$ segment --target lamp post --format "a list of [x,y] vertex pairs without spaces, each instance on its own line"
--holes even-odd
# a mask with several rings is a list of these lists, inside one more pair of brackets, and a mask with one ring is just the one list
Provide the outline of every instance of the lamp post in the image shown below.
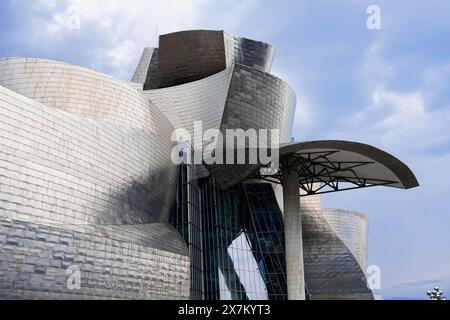
[[430,300],[447,300],[445,296],[444,296],[442,291],[441,291],[439,287],[434,287],[432,291],[427,291],[427,295],[428,295]]

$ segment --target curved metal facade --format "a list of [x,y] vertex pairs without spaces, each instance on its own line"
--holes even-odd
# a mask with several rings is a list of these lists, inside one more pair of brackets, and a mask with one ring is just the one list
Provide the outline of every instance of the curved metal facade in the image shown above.
[[227,129],[234,129],[239,128],[244,130],[251,129],[276,129],[280,130],[280,142],[288,142],[291,135],[296,106],[296,98],[295,94],[288,84],[282,80],[272,75],[240,64],[236,64],[223,116],[221,127],[222,133]]
[[252,40],[246,38],[238,37],[225,33],[224,34],[224,38],[226,58],[226,65],[229,66],[235,63],[247,66],[263,72],[270,73],[275,54],[275,50],[273,46],[269,44],[258,41]]
[[[361,215],[349,212],[322,209],[318,195],[302,199],[299,206],[303,216],[297,243],[290,241],[283,223],[283,201],[277,198],[279,192],[251,175],[258,166],[221,166],[176,167],[171,160],[173,130],[183,128],[194,134],[194,122],[201,121],[203,130],[216,129],[224,133],[228,129],[279,129],[281,144],[290,141],[296,104],[295,92],[284,81],[270,74],[275,51],[270,44],[230,35],[222,31],[196,30],[160,36],[160,48],[146,48],[130,83],[83,68],[54,61],[24,58],[0,58],[0,294],[0,298],[98,299],[286,299],[292,296],[288,289],[293,283],[300,294],[293,297],[303,297],[303,282],[287,281],[300,273],[287,272],[286,252],[296,253],[294,261],[303,254],[305,278],[310,299],[349,299],[374,298],[366,285],[364,272],[367,256],[367,220]],[[418,185],[410,169],[397,159],[371,146],[339,141],[325,141],[283,145],[281,156],[317,149],[340,149],[328,156],[332,160],[356,156],[368,166],[358,169],[361,174],[381,172],[398,187],[409,188]],[[75,266],[81,273],[81,288],[70,289],[68,271]],[[292,198],[296,198],[297,176],[293,184]]]
[[158,60],[158,67],[155,74],[149,74],[149,81],[145,85],[145,89],[153,89],[162,88],[184,84],[208,77],[226,68],[226,63],[224,47],[223,32],[217,31],[198,30],[194,31],[185,31],[168,34],[160,37]]
[[280,129],[280,139],[283,143],[288,141],[292,130],[296,104],[296,98],[292,89],[282,80],[272,75],[242,65],[236,64],[210,77],[183,85],[168,88],[144,91],[145,95],[162,111],[176,128],[183,128],[193,133],[194,121],[202,121],[204,131],[208,129],[219,129],[223,134],[228,129]]
[[194,124],[195,121],[202,121],[203,130],[212,129],[219,129],[221,124],[224,110],[227,99],[229,93],[230,83],[233,76],[234,66],[228,68],[210,77],[193,82],[177,86],[161,89],[143,91],[144,95],[148,97],[157,108],[162,111],[171,122],[176,129],[184,128],[193,134]]
[[[120,81],[85,69],[56,62],[33,59],[0,59],[0,143],[2,150],[0,161],[0,239],[2,272],[0,278],[0,298],[66,298],[71,299],[102,298],[182,299],[189,297],[189,258],[185,243],[168,222],[175,196],[176,170],[170,159],[171,146],[170,135],[173,129],[169,121],[144,96]],[[81,289],[71,291],[67,284],[67,268],[74,265],[81,271]],[[162,179],[166,182],[166,188],[154,188]]]
[[[86,225],[72,226],[67,224],[59,225],[38,224],[31,222],[0,218],[0,248],[1,252],[0,299],[48,299],[52,300],[71,299],[189,299],[189,261],[184,243],[171,225],[158,224],[135,226],[92,226]],[[71,267],[76,267],[80,276],[80,289],[69,289]]]
[[211,76],[235,64],[241,64],[265,72],[270,72],[274,55],[274,50],[271,45],[261,42],[230,35],[222,31],[198,30],[192,30],[173,33],[161,36],[160,39],[160,47],[157,53],[158,66],[149,70],[145,86],[145,90],[170,87],[192,82]]
[[147,131],[153,134],[162,135],[161,142],[165,144],[165,149],[170,149],[170,136],[173,130],[171,124],[158,109],[149,103],[148,99],[124,82],[111,77],[88,69],[59,62],[32,58],[0,58],[0,85],[22,95],[48,106],[89,118]]
[[359,264],[364,273],[367,269],[367,261],[368,247],[367,243],[368,239],[368,220],[366,216],[358,212],[344,209],[323,209],[322,212],[327,221],[330,226],[351,252]]
[[[170,140],[173,127],[164,115],[142,95],[124,83],[111,77],[81,68],[57,62],[34,59],[14,59],[0,59],[0,85],[47,106],[40,116],[15,117],[17,110],[10,106],[9,113],[2,113],[11,120],[5,121],[12,132],[16,128],[22,128],[25,137],[16,136],[16,149],[24,149],[24,159],[29,151],[39,164],[45,160],[44,166],[78,177],[74,182],[64,178],[60,184],[83,192],[74,194],[91,210],[80,209],[72,215],[66,214],[72,222],[79,220],[86,223],[116,224],[142,222],[167,222],[174,201],[176,169],[171,160],[172,144]],[[163,178],[170,182],[167,190],[152,189],[151,183]],[[62,114],[55,109],[65,110],[71,114]],[[91,197],[90,190],[95,190],[99,194]],[[39,137],[38,143],[32,141]],[[31,150],[27,145],[35,146]],[[40,129],[43,125],[47,130]],[[44,147],[47,152],[41,152]],[[20,151],[13,151],[17,155]]]
[[[192,139],[196,138],[193,131],[195,121],[201,121],[203,126],[201,134],[208,129],[219,129],[224,135],[227,129],[235,130],[240,129],[278,129],[280,133],[280,142],[288,142],[291,135],[296,106],[296,95],[287,83],[269,73],[273,62],[274,49],[271,45],[256,41],[229,35],[221,31],[211,31],[201,30],[179,32],[161,37],[158,55],[158,66],[150,65],[143,93],[162,111],[177,129],[185,129],[189,131]],[[208,170],[217,180],[222,187],[226,188],[232,184],[242,181],[249,172],[254,171],[253,167],[236,166],[231,172],[229,166],[217,165],[207,165]],[[156,77],[160,82],[156,83]]]
[[152,61],[154,66],[155,62],[155,58],[153,57],[157,57],[158,51],[158,49],[154,48],[145,48],[140,59],[137,67],[135,71],[131,80],[133,82],[137,83],[144,84],[147,78],[147,75],[149,70],[152,65]]
[[[161,89],[145,87],[144,94],[169,118],[176,128],[192,129],[194,121],[203,121],[205,130],[211,128],[224,130],[229,129],[280,129],[281,142],[289,142],[291,133],[296,104],[295,94],[288,84],[273,75],[269,74],[275,52],[271,45],[256,41],[229,35],[221,31],[184,31],[162,36],[158,53],[158,66],[149,66],[148,77],[156,76],[180,80],[165,86]],[[145,49],[142,59],[148,61],[148,49]],[[141,65],[136,72],[140,73]]]
[[348,224],[343,225],[334,224],[334,227],[329,223],[323,211],[319,196],[309,196],[301,199],[300,203],[302,215],[302,221],[304,264],[305,279],[310,299],[315,300],[354,300],[373,299],[373,295],[371,291],[367,286],[367,282],[365,274],[353,252],[348,246],[344,240],[339,237],[339,232],[336,232],[336,227],[343,229],[349,226]]

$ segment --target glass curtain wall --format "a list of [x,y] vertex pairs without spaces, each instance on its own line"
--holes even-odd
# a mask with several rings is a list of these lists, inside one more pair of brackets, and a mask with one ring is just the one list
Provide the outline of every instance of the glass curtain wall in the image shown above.
[[285,300],[287,296],[283,219],[272,186],[267,183],[244,183],[227,190],[221,190],[213,178],[197,179],[197,175],[191,166],[185,165],[179,167],[177,202],[177,210],[172,221],[189,246],[191,257],[191,300]]
[[283,300],[287,298],[287,291],[285,274],[284,229],[282,217],[271,185],[263,183],[241,184],[229,190],[224,191],[219,189],[213,178],[200,181],[201,205],[203,220],[204,273],[205,293],[205,299],[222,300]]
[[177,197],[176,210],[173,216],[172,223],[177,229],[184,239],[189,249],[191,270],[190,275],[191,279],[190,300],[204,300],[203,265],[202,232],[202,219],[199,200],[198,180],[196,171],[194,166],[188,165],[181,165],[178,169]]

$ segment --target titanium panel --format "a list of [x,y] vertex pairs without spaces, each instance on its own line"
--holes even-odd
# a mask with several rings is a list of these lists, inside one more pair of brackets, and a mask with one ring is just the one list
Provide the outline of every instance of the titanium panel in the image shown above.
[[[156,110],[156,117],[147,122],[119,117],[113,121],[101,121],[99,113],[91,112],[91,118],[49,107],[0,86],[0,212],[0,298],[16,299],[187,299],[189,295],[189,260],[186,246],[174,228],[166,223],[174,203],[175,169],[170,160],[170,123]],[[81,289],[69,290],[67,269],[75,265],[81,272]],[[1,77],[18,91],[34,87],[23,81],[11,81],[12,75],[4,72]],[[151,104],[130,87],[132,94],[147,105],[141,104],[149,113]],[[33,86],[37,89],[29,92],[36,95],[46,85],[38,81]],[[77,104],[68,96],[66,105],[69,109]],[[47,78],[41,73],[37,79],[43,81]],[[160,188],[162,179],[166,184],[166,188]],[[86,115],[90,109],[81,109]],[[75,85],[64,88],[70,91]]]
[[301,198],[300,203],[302,215],[304,256],[305,279],[310,299],[315,300],[358,300],[373,299],[373,295],[371,291],[367,286],[367,281],[363,270],[351,251],[339,237],[330,225],[324,215],[321,206],[319,196],[311,196],[309,197]]
[[226,56],[226,65],[229,66],[235,63],[247,66],[263,72],[270,73],[275,54],[275,50],[272,45],[262,42],[234,36],[226,33],[224,33],[225,48]]
[[[270,74],[275,51],[271,45],[218,31],[194,30],[160,36],[160,49],[146,48],[130,84],[94,71],[54,61],[24,58],[0,58],[0,227],[0,298],[41,299],[185,299],[190,298],[287,299],[287,290],[284,229],[279,196],[281,190],[266,183],[239,183],[253,177],[259,166],[207,166],[212,177],[200,180],[188,178],[193,170],[181,170],[178,185],[176,168],[171,159],[173,130],[181,128],[187,129],[193,138],[194,121],[203,121],[203,130],[218,129],[224,133],[227,129],[279,129],[282,144],[290,140],[295,111],[296,97],[291,88],[282,80]],[[367,220],[361,215],[340,210],[323,210],[318,195],[300,199],[305,279],[310,299],[373,299],[364,274],[367,250]],[[371,146],[345,141],[315,141],[282,145],[281,157],[299,156],[301,152],[317,152],[335,150],[326,159],[341,163],[359,161],[365,164],[354,169],[365,184],[377,179],[392,180],[391,186],[408,189],[417,186],[418,182],[409,168],[393,156]],[[81,272],[81,290],[69,290],[67,268],[78,266]],[[181,235],[168,222],[173,213],[178,213],[176,224]],[[199,176],[206,177],[204,167],[200,166]],[[345,179],[343,170],[334,174]]]
[[[106,122],[144,130],[154,134],[162,135],[161,139],[168,147],[173,129],[170,123],[158,109],[150,103],[147,98],[124,82],[91,70],[55,61],[30,58],[0,58],[0,85],[26,97],[37,101],[47,106],[80,115],[87,118],[100,120]],[[168,136],[169,140],[164,139]]]
[[368,220],[366,216],[358,212],[342,209],[323,209],[323,213],[327,221],[336,234],[344,243],[351,252],[360,265],[362,270],[366,273],[367,267],[367,257],[368,249],[367,245],[368,237]]
[[[245,131],[249,129],[269,129],[268,146],[272,145],[270,134],[270,130],[275,129],[279,130],[279,141],[276,143],[286,142],[290,139],[296,107],[296,96],[292,89],[282,80],[272,75],[241,65],[236,64],[231,82],[228,96],[224,111],[220,130],[224,135],[227,129],[233,130],[240,129]],[[260,165],[229,165],[216,164],[212,165],[206,165],[211,174],[217,179],[217,183],[223,188],[227,188],[237,183],[242,181],[257,170]],[[225,154],[231,150],[224,150],[224,156]]]
[[202,121],[203,130],[200,134],[202,139],[203,131],[210,129],[220,129],[223,114],[231,80],[233,75],[234,65],[210,77],[195,82],[163,89],[151,90],[143,91],[143,94],[148,97],[151,101],[170,121],[176,129],[182,128],[187,130],[191,133],[191,137],[194,138],[194,121]]
[[154,48],[145,48],[143,52],[137,67],[135,71],[131,80],[133,82],[144,84],[147,78],[148,72],[157,65],[157,59],[154,58],[157,57],[158,53],[158,49]]
[[[0,195],[0,212],[15,216],[21,221],[25,216],[43,223],[55,221],[62,223],[77,224],[127,224],[161,222],[168,222],[170,211],[174,204],[176,169],[171,161],[169,139],[167,135],[151,134],[147,131],[98,121],[85,118],[45,106],[0,87],[0,143],[2,150],[0,162],[2,191]],[[159,183],[162,179],[168,183],[166,190],[152,186]]]
[[253,69],[244,65],[236,64],[222,120],[221,130],[223,133],[227,129],[241,129],[245,130],[252,129],[276,129],[280,130],[280,142],[289,142],[293,124],[296,106],[296,97],[294,92],[286,82],[270,74]]
[[149,78],[145,85],[145,89],[154,89],[175,86],[199,80],[226,69],[226,62],[224,46],[224,37],[222,31],[195,30],[196,31],[185,31],[162,35],[160,38],[160,46],[158,66],[156,73],[149,73]]
[[199,30],[177,32],[160,36],[160,50],[158,54],[157,68],[154,67],[155,63],[152,62],[145,86],[145,90],[163,88],[185,84],[209,77],[235,64],[240,64],[245,65],[260,71],[270,72],[274,56],[274,48],[270,45],[262,42],[234,36],[228,34],[221,31]]
[[[0,266],[2,271],[0,275],[0,299],[82,300],[87,299],[189,299],[189,259],[183,242],[173,227],[164,224],[129,226],[124,230],[119,226],[98,227],[94,226],[44,225],[36,223],[0,218]],[[70,276],[69,268],[79,271],[80,289],[69,286],[72,282]],[[167,243],[163,250],[158,242],[163,241]]]

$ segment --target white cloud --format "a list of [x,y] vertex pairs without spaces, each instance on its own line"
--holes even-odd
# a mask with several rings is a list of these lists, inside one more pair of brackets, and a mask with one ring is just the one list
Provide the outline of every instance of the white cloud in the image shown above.
[[439,64],[428,68],[423,72],[423,76],[425,85],[430,92],[434,96],[438,95],[443,92],[448,94],[448,84],[450,81],[450,63]]
[[140,1],[128,1],[125,6],[122,0],[100,0],[96,1],[86,0],[79,0],[61,1],[56,8],[51,0],[40,1],[35,6],[40,5],[43,10],[47,9],[54,13],[51,21],[42,21],[41,28],[35,29],[35,34],[40,38],[46,35],[55,38],[73,31],[66,28],[68,16],[67,9],[74,6],[79,9],[81,22],[80,36],[92,36],[92,41],[99,40],[99,46],[93,45],[92,58],[92,66],[102,69],[111,70],[115,76],[125,78],[129,77],[131,64],[137,60],[143,47],[157,44],[156,27],[161,31],[185,28],[183,26],[194,24],[199,17],[193,8],[202,1],[152,1],[148,0]]
[[129,61],[129,57],[133,54],[138,50],[141,50],[137,46],[135,42],[131,40],[125,40],[115,48],[111,51],[107,53],[108,60],[111,65],[115,67],[120,67],[126,65]]
[[[335,199],[350,199],[345,207],[355,207],[358,203],[362,211],[372,213],[371,218],[378,216],[386,224],[378,229],[371,229],[371,233],[380,239],[386,238],[386,234],[395,217],[407,216],[408,230],[416,226],[417,233],[400,238],[396,232],[387,246],[394,255],[392,267],[386,267],[386,275],[405,281],[430,271],[407,257],[413,255],[408,250],[420,253],[418,260],[437,259],[431,251],[445,252],[444,243],[441,250],[429,250],[419,247],[418,234],[435,234],[425,228],[434,222],[443,235],[449,235],[447,224],[441,222],[448,213],[445,194],[449,188],[447,180],[440,177],[449,173],[450,154],[436,156],[428,154],[425,149],[449,143],[450,107],[447,102],[438,103],[432,98],[440,92],[448,92],[450,69],[448,64],[428,67],[423,74],[424,85],[406,90],[395,86],[404,81],[397,61],[419,70],[412,60],[402,59],[401,53],[395,53],[396,61],[388,60],[384,54],[391,41],[401,40],[417,31],[411,21],[432,15],[434,19],[421,24],[418,37],[428,26],[433,33],[437,14],[444,21],[445,10],[440,7],[430,14],[429,4],[424,4],[421,12],[416,5],[408,7],[412,16],[402,14],[404,8],[383,11],[383,32],[366,34],[375,38],[365,53],[364,61],[354,76],[355,85],[348,88],[350,97],[359,97],[354,91],[362,90],[367,99],[361,109],[353,110],[353,116],[344,115],[341,125],[330,131],[321,122],[321,118],[332,117],[334,126],[342,112],[330,108],[328,114],[320,114],[321,106],[335,101],[325,101],[321,96],[322,90],[315,90],[311,83],[324,84],[343,75],[320,71],[320,64],[305,60],[304,51],[295,49],[295,57],[278,72],[294,87],[299,99],[295,123],[297,138],[303,140],[312,136],[321,136],[323,131],[328,131],[327,138],[341,138],[366,142],[387,149],[406,162],[418,176],[422,188],[378,198],[371,200],[372,191],[339,194]],[[296,9],[294,20],[288,17],[292,7],[275,3],[270,5],[259,1],[231,0],[224,1],[202,0],[127,0],[38,0],[30,1],[16,0],[25,32],[19,42],[34,45],[39,55],[47,54],[46,48],[63,48],[53,56],[58,57],[74,48],[76,56],[85,53],[84,61],[94,68],[124,79],[130,77],[142,47],[157,45],[156,25],[160,34],[185,29],[224,29],[229,32],[262,40],[282,30],[283,24],[290,23],[289,32],[276,34],[281,44],[286,37],[292,40],[292,33],[303,35],[298,44],[294,41],[280,53],[284,55],[291,46],[312,46],[317,53],[333,49],[321,27],[317,31],[311,21],[316,13],[307,10],[309,5],[303,10]],[[81,31],[66,29],[67,9],[72,4],[79,6],[81,14]],[[335,35],[342,45],[336,53],[347,45],[356,50],[361,39]],[[417,49],[426,54],[432,49],[418,45]],[[397,260],[406,261],[402,269]],[[383,248],[382,257],[390,250]],[[417,218],[426,214],[426,221]],[[379,244],[372,242],[371,247],[376,248]],[[324,24],[321,20],[313,19],[318,24]],[[428,12],[426,16],[413,13]],[[306,35],[319,40],[313,42]],[[390,13],[395,19],[387,19]],[[412,197],[410,191],[417,195]],[[391,49],[398,50],[394,45]]]
[[[198,29],[222,29],[232,33],[237,32],[242,36],[256,37],[278,30],[282,24],[273,25],[260,23],[260,19],[268,18],[272,15],[277,13],[277,5],[272,5],[273,9],[261,5],[260,1],[252,0],[230,0],[222,2],[211,0],[134,0],[130,1],[116,0],[35,0],[31,6],[27,1],[15,0],[16,10],[23,13],[23,18],[27,33],[21,35],[22,41],[42,51],[42,47],[48,48],[47,53],[54,48],[61,48],[73,46],[78,51],[80,46],[88,44],[85,49],[90,51],[85,56],[84,60],[90,60],[84,65],[99,70],[120,78],[126,79],[130,77],[144,47],[158,46],[158,35],[181,30]],[[70,16],[69,7],[75,7],[79,9],[81,20],[81,30],[67,28],[67,23]],[[122,59],[122,55],[128,55],[128,59]]]
[[[448,209],[445,203],[449,182],[441,177],[449,174],[450,144],[449,126],[450,122],[450,109],[447,85],[450,74],[449,64],[442,63],[425,65],[414,53],[395,54],[395,59],[389,59],[385,49],[392,53],[397,49],[383,33],[372,41],[365,53],[363,61],[355,74],[356,85],[354,89],[365,99],[362,108],[344,116],[338,121],[339,125],[328,133],[328,137],[359,141],[377,146],[397,156],[409,166],[418,178],[420,184],[419,188],[404,192],[387,189],[374,189],[359,193],[345,193],[330,199],[326,198],[324,202],[336,206],[357,208],[368,214],[371,224],[369,253],[372,263],[380,265],[383,269],[383,294],[387,297],[418,297],[425,292],[423,287],[409,288],[401,284],[417,279],[426,280],[448,277],[448,271],[441,268],[427,269],[427,261],[435,261],[437,265],[448,265],[448,256],[436,254],[445,249],[448,232]],[[433,234],[439,242],[432,251],[422,238]],[[409,70],[418,77],[411,82],[401,70]]]
[[423,85],[411,91],[403,91],[394,89],[398,76],[395,64],[386,61],[383,57],[384,43],[377,37],[366,51],[364,61],[356,73],[356,79],[360,80],[359,87],[368,98],[368,105],[340,120],[341,125],[330,133],[340,138],[351,139],[367,142],[391,150],[395,150],[397,154],[405,154],[425,152],[431,148],[439,147],[450,142],[450,135],[448,135],[448,125],[450,121],[450,106],[437,106],[433,98],[437,90],[436,83],[442,83],[442,69],[436,70],[430,70],[426,73]]
[[[201,9],[213,0],[191,0],[187,1],[167,0],[163,1],[147,0],[125,2],[121,0],[63,0],[59,1],[49,0],[38,0],[33,3],[31,19],[24,19],[31,25],[31,33],[24,36],[41,47],[44,42],[49,46],[59,47],[72,36],[76,34],[77,40],[84,39],[84,43],[89,42],[91,66],[122,78],[129,78],[131,69],[137,61],[143,48],[158,45],[158,34],[167,33],[184,29],[192,29],[201,24],[207,16]],[[73,30],[67,27],[67,23],[70,16],[69,8],[76,7],[81,15],[81,30]],[[16,5],[19,11],[24,3],[17,0]]]
[[373,125],[372,129],[381,133],[382,139],[384,145],[411,150],[420,150],[438,146],[449,142],[450,138],[448,134],[448,123],[450,123],[450,108],[446,107],[436,110],[432,110],[428,104],[425,95],[421,92],[403,93],[381,90],[377,90],[374,94],[373,100],[376,107],[382,109],[387,109],[388,113],[386,117]]
[[371,44],[365,52],[364,57],[364,61],[360,68],[356,71],[356,80],[360,82],[364,89],[368,89],[369,87],[378,86],[385,83],[391,79],[396,73],[396,69],[394,64],[388,62],[382,57],[382,53],[384,49],[384,45],[381,38],[376,38]]
[[306,139],[317,125],[317,115],[314,111],[314,109],[307,99],[302,94],[297,101],[297,105],[296,112],[294,120],[294,126],[293,133],[296,139],[302,141]]
[[383,88],[376,88],[372,95],[372,105],[355,114],[347,123],[350,129],[355,131],[371,141],[393,150],[402,150],[407,152],[424,150],[450,142],[450,137],[448,134],[448,123],[450,123],[450,108],[442,108],[434,110],[427,104],[426,94],[420,91],[405,93],[387,90]]

